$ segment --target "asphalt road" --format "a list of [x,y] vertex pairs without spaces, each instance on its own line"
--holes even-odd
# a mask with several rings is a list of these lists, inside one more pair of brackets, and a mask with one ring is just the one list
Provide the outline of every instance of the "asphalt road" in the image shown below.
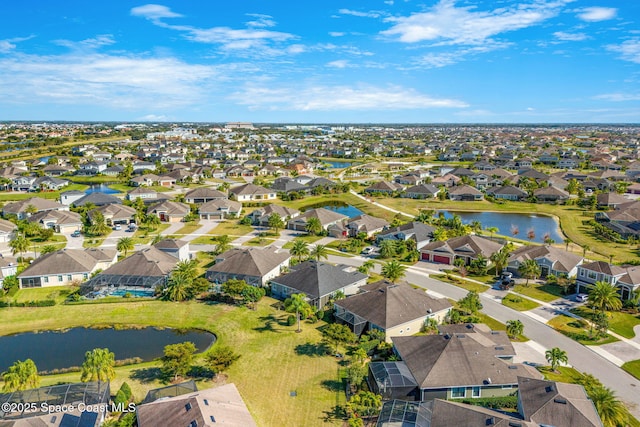
[[[561,334],[545,324],[522,313],[504,306],[492,296],[481,294],[481,299],[483,306],[483,312],[501,322],[518,319],[524,324],[524,335],[547,349],[558,347],[567,352],[569,363],[579,371],[591,374],[597,378],[606,386],[614,390],[617,396],[626,403],[628,408],[635,417],[640,419],[640,382],[608,360],[586,347]],[[404,278],[409,282],[457,301],[468,293],[463,289],[428,277],[426,273],[419,272],[415,269],[410,269]],[[330,256],[329,262],[358,266],[362,264],[362,259]],[[379,271],[378,265],[375,270]]]

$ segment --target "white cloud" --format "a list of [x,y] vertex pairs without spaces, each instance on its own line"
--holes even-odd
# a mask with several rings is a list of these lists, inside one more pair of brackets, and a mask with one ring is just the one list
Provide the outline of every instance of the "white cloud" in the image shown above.
[[621,54],[621,59],[632,62],[640,64],[640,38],[636,38],[627,40],[619,45],[608,45],[606,48],[610,51],[617,52]]
[[165,115],[147,114],[147,115],[140,117],[139,117],[134,120],[138,121],[159,122],[163,122],[170,121],[174,120],[169,116]]
[[173,18],[182,17],[183,15],[174,12],[169,8],[165,6],[156,4],[146,4],[146,5],[135,7],[131,9],[130,13],[134,16],[138,16],[143,17],[150,20],[158,20],[164,18]]
[[408,110],[438,108],[465,108],[469,105],[460,100],[441,98],[434,98],[412,89],[394,85],[379,87],[368,85],[342,86],[275,87],[271,85],[267,87],[250,84],[242,90],[232,94],[229,98],[239,104],[246,105],[252,110],[287,111],[347,111],[370,110]]
[[18,46],[14,43],[16,43],[24,41],[29,40],[35,36],[30,36],[28,37],[19,37],[8,39],[0,40],[0,53],[7,53],[13,50]]
[[329,35],[332,37],[341,37],[346,35],[346,33],[344,32],[329,32]]
[[406,43],[414,43],[424,41],[432,41],[448,45],[479,45],[485,43],[493,37],[506,32],[518,30],[539,24],[558,14],[562,6],[570,0],[537,1],[533,3],[501,8],[490,11],[479,11],[473,6],[455,7],[455,0],[442,0],[427,12],[416,13],[406,17],[400,17],[386,18],[387,22],[394,23],[391,28],[382,32],[383,36],[396,37],[400,41]]
[[586,34],[582,33],[568,33],[560,31],[553,33],[553,35],[558,39],[562,41],[581,41],[585,40],[589,38]]
[[468,57],[508,47],[511,43],[491,41],[487,41],[486,45],[478,46],[474,46],[441,53],[430,52],[417,58],[415,61],[420,67],[435,68],[439,68],[454,64],[463,61]]
[[596,99],[605,100],[615,102],[636,101],[640,101],[640,93],[612,93],[608,94],[604,94],[593,97]]
[[617,14],[617,8],[599,7],[588,7],[577,10],[578,13],[577,17],[583,21],[594,22],[609,20],[615,18]]
[[255,20],[247,22],[247,26],[252,27],[264,28],[265,27],[272,27],[276,25],[275,21],[274,21],[270,15],[258,14],[249,14],[247,15],[256,18]]
[[326,64],[328,66],[326,67],[339,68],[346,68],[350,66],[351,65],[348,60],[334,60],[336,61],[332,61]]
[[343,15],[347,15],[359,17],[373,18],[377,18],[382,17],[383,13],[379,11],[372,11],[364,12],[347,9],[343,8],[337,12]]
[[93,38],[86,39],[78,42],[67,40],[57,40],[53,43],[63,46],[74,49],[95,49],[104,46],[111,45],[115,43],[115,41],[112,35],[107,34],[105,35],[99,35]]
[[157,108],[168,108],[202,103],[204,90],[218,74],[215,68],[206,66],[188,64],[174,58],[144,58],[129,56],[72,53],[67,55],[46,56],[26,55],[15,55],[10,58],[0,58],[0,68],[4,73],[0,85],[0,102],[9,103],[45,103],[87,105],[125,109],[146,109],[151,105]]

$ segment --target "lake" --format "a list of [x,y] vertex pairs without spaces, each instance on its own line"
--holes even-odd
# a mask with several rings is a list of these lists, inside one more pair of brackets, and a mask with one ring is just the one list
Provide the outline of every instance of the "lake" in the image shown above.
[[323,163],[330,165],[331,168],[344,168],[352,166],[355,163],[351,162],[333,161],[323,161]]
[[193,342],[199,352],[206,350],[216,339],[215,335],[204,331],[193,330],[181,331],[174,329],[158,329],[150,328],[117,330],[112,328],[103,329],[74,328],[64,332],[60,331],[48,331],[36,333],[25,333],[0,337],[0,372],[4,371],[17,360],[33,359],[39,371],[45,371],[82,365],[85,353],[96,348],[106,348],[115,353],[116,361],[140,356],[145,362],[163,356],[164,346],[188,341]]
[[86,184],[84,185],[89,185],[89,188],[84,193],[88,194],[96,192],[101,192],[105,194],[116,194],[120,192],[118,191],[113,189],[108,186],[110,184],[106,184],[102,183],[104,184]]
[[[497,234],[499,234],[524,240],[528,240],[527,236],[528,230],[534,230],[535,237],[532,241],[543,243],[546,234],[557,243],[562,243],[564,239],[557,221],[553,217],[533,214],[510,213],[494,212],[465,212],[443,211],[446,217],[450,218],[454,213],[460,217],[463,223],[468,224],[474,221],[480,221],[484,230],[488,227],[497,227],[499,230]],[[517,229],[519,233],[514,236],[513,231]]]
[[300,209],[303,212],[310,209],[320,208],[324,208],[347,216],[351,218],[362,214],[363,212],[351,205],[338,201],[334,201],[332,202],[322,202],[317,204],[306,206]]

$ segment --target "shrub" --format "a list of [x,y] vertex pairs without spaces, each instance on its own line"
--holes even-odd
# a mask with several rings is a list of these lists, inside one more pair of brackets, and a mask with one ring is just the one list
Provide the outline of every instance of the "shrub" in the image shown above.
[[296,319],[294,315],[289,315],[287,318],[287,324],[288,326],[292,326],[296,324]]
[[114,403],[118,406],[120,406],[125,405],[128,401],[128,400],[124,392],[123,392],[121,388],[116,394],[114,399]]
[[461,402],[463,403],[486,407],[494,409],[517,409],[517,402],[518,400],[517,395],[511,395],[507,396],[491,397],[484,398],[462,399]]
[[120,388],[120,391],[122,391],[127,399],[127,400],[131,399],[132,395],[132,391],[128,383],[124,382],[123,383]]

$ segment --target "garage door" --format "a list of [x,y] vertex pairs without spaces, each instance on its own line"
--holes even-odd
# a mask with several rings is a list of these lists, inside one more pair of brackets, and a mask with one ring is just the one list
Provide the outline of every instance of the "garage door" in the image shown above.
[[422,260],[424,260],[429,261],[430,259],[430,254],[426,253],[422,253],[421,256],[422,254]]
[[445,256],[438,255],[434,255],[433,257],[433,261],[436,262],[440,263],[449,264],[450,262],[450,258]]

